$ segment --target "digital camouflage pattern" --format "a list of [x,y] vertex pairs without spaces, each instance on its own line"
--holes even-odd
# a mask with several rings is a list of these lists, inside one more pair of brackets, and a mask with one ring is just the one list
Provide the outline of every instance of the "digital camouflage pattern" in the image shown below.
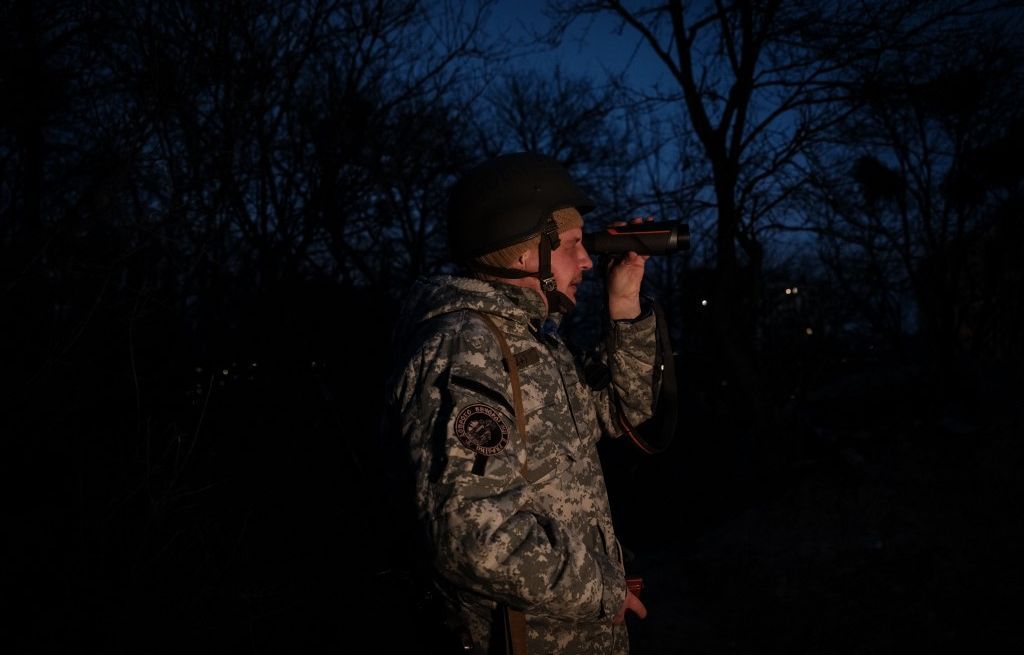
[[[629,421],[636,425],[651,416],[656,336],[654,316],[631,323],[614,323],[612,382],[603,392],[589,389],[569,349],[556,338],[538,338],[532,329],[545,320],[545,307],[536,291],[467,278],[440,276],[419,280],[410,293],[398,321],[393,350],[401,360],[388,387],[388,401],[399,425],[396,434],[411,475],[417,516],[432,566],[450,603],[457,608],[478,646],[489,643],[491,613],[498,600],[527,613],[529,653],[627,653],[626,625],[613,626],[610,622],[626,596],[622,552],[616,538],[596,445],[602,435],[616,436],[621,432],[610,393],[613,386]],[[519,371],[527,436],[526,444],[517,432],[511,384],[498,341],[476,312],[486,312],[503,332],[513,355],[537,351],[522,359]],[[474,471],[480,449],[489,449],[485,467]]]

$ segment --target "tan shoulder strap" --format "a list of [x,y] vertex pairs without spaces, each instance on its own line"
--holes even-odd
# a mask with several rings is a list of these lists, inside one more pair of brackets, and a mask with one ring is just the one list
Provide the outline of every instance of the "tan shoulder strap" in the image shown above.
[[505,605],[505,647],[507,655],[528,655],[527,644],[527,632],[525,614],[521,611],[510,608]]
[[[522,404],[522,395],[517,363],[502,332],[488,315],[481,312],[477,312],[483,319],[485,324],[494,335],[501,349],[502,355],[509,373],[512,389],[516,423],[521,442],[525,445],[528,441],[525,425],[524,412]],[[510,655],[528,655],[527,646],[527,632],[525,614],[521,611],[503,605],[505,626],[505,644],[506,652]],[[523,477],[528,480],[528,467],[525,461],[520,470]]]
[[[528,437],[526,432],[520,380],[516,361],[502,332],[488,315],[481,312],[476,312],[483,319],[485,324],[495,337],[501,349],[503,358],[509,373],[512,389],[517,430],[523,443],[528,443]],[[521,468],[522,476],[527,477],[527,467],[525,463]]]

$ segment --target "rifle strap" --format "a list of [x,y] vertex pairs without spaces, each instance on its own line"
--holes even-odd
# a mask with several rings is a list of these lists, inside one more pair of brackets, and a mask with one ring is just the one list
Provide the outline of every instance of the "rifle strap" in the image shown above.
[[[509,373],[513,396],[517,429],[524,447],[528,440],[526,431],[520,380],[516,361],[502,332],[488,315],[481,312],[477,312],[483,319],[485,324],[495,337],[501,349],[504,360]],[[509,655],[527,655],[527,632],[525,614],[521,611],[502,604],[502,613],[504,622],[505,652]],[[528,465],[524,462],[520,470],[524,478],[528,480]]]
[[[526,432],[520,380],[516,361],[502,332],[488,315],[482,312],[476,312],[483,320],[485,324],[495,337],[501,349],[503,358],[507,367],[512,388],[515,415],[517,430],[525,449],[525,445],[529,440]],[[528,480],[528,468],[525,462],[520,469],[521,474]]]
[[505,605],[504,609],[506,650],[504,651],[509,655],[528,655],[527,646],[527,633],[525,615],[522,611],[516,610]]

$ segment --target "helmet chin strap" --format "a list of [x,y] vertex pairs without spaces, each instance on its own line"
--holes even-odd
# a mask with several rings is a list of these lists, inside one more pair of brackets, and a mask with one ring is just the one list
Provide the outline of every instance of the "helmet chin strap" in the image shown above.
[[536,275],[539,279],[541,288],[547,300],[549,313],[556,312],[565,314],[572,310],[575,306],[572,300],[557,289],[557,283],[551,270],[550,261],[550,254],[552,250],[557,249],[560,243],[557,225],[554,220],[549,218],[542,234],[538,248],[539,260],[539,267]]
[[508,279],[519,279],[529,277],[535,277],[539,280],[542,293],[547,301],[549,313],[556,312],[565,314],[575,308],[575,303],[566,295],[557,289],[557,283],[551,270],[550,261],[550,253],[560,245],[557,225],[553,219],[549,218],[541,235],[538,247],[538,258],[539,264],[537,273],[514,269],[497,267],[475,262],[468,263],[469,267],[474,271]]

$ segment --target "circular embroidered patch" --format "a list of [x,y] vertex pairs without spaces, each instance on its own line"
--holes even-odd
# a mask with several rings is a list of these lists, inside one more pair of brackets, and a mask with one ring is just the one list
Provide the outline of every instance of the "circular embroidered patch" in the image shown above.
[[464,446],[481,455],[490,456],[501,452],[507,446],[509,439],[509,428],[502,416],[497,410],[485,404],[474,404],[466,407],[460,411],[456,417],[454,427],[455,435]]

